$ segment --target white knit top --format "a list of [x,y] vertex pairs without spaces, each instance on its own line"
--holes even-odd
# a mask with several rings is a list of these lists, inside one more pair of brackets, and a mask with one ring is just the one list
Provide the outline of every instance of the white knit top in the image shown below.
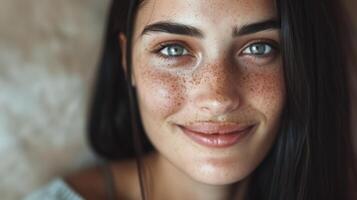
[[84,200],[84,198],[82,197],[74,191],[66,184],[64,180],[63,180],[59,178],[55,179],[47,185],[31,194],[23,199],[24,200]]

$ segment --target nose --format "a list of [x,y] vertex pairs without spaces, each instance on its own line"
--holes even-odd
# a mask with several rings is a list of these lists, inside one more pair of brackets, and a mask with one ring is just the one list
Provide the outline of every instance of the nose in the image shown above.
[[217,116],[229,113],[237,109],[240,104],[240,100],[239,95],[237,89],[237,79],[234,72],[228,68],[230,66],[220,65],[210,65],[208,66],[204,66],[203,69],[195,73],[197,77],[195,82],[198,84],[197,88],[197,92],[194,99],[195,107],[199,109],[200,112],[203,112],[212,116]]

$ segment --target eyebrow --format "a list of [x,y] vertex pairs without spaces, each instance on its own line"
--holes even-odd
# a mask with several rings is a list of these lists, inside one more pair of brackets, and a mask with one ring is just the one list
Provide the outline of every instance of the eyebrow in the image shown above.
[[159,22],[152,24],[145,27],[141,35],[147,34],[150,32],[162,32],[174,34],[184,35],[202,38],[204,37],[204,34],[198,29],[192,26],[178,23],[168,22]]
[[271,19],[268,20],[259,22],[256,22],[251,24],[243,25],[242,27],[238,28],[239,27],[234,28],[234,30],[232,36],[234,37],[246,35],[255,33],[271,29],[280,29],[280,24],[277,20]]
[[[141,35],[143,35],[147,34],[151,32],[161,32],[173,34],[183,35],[201,38],[205,37],[204,36],[203,32],[197,28],[192,26],[179,23],[177,23],[166,21],[162,21],[153,24],[147,25],[142,32]],[[234,37],[246,35],[270,29],[279,29],[280,25],[277,20],[270,19],[268,20],[244,25],[240,28],[236,27],[233,30],[232,36]]]

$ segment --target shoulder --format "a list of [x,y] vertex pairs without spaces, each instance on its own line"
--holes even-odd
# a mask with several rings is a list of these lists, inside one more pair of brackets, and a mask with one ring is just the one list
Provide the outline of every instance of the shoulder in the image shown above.
[[[89,200],[94,199],[107,199],[110,187],[108,182],[108,178],[105,173],[105,169],[103,165],[100,165],[92,167],[80,171],[65,177],[65,181],[73,190],[84,198]],[[113,184],[115,195],[120,199],[135,199],[138,197],[136,195],[140,193],[138,178],[137,179],[136,165],[133,160],[125,160],[127,161],[113,162],[107,164],[106,168],[110,173],[111,179]]]
[[103,174],[102,170],[100,166],[96,166],[88,168],[87,168],[72,174],[64,178],[64,180],[72,189],[73,190],[84,198],[89,200],[94,199],[105,199],[106,194],[105,183]]

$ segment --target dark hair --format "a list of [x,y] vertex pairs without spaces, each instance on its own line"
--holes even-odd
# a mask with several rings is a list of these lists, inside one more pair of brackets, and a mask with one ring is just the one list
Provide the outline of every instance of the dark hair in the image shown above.
[[[249,191],[249,199],[292,200],[324,199],[325,200],[348,199],[350,181],[356,177],[353,150],[351,142],[350,109],[349,91],[347,79],[347,73],[348,57],[350,48],[348,39],[350,31],[347,30],[349,23],[340,1],[328,0],[276,0],[281,27],[281,45],[286,85],[287,100],[283,113],[281,125],[275,144],[266,158],[252,174],[252,182]],[[91,146],[98,155],[109,160],[118,160],[130,157],[140,158],[141,154],[153,150],[153,147],[145,135],[138,110],[135,90],[131,85],[130,75],[126,76],[122,67],[118,36],[120,32],[125,33],[128,38],[127,58],[128,64],[128,75],[131,68],[131,35],[135,13],[140,5],[139,1],[131,0],[114,0],[111,6],[102,55],[99,65],[99,69],[89,116],[88,126],[89,140]]]

